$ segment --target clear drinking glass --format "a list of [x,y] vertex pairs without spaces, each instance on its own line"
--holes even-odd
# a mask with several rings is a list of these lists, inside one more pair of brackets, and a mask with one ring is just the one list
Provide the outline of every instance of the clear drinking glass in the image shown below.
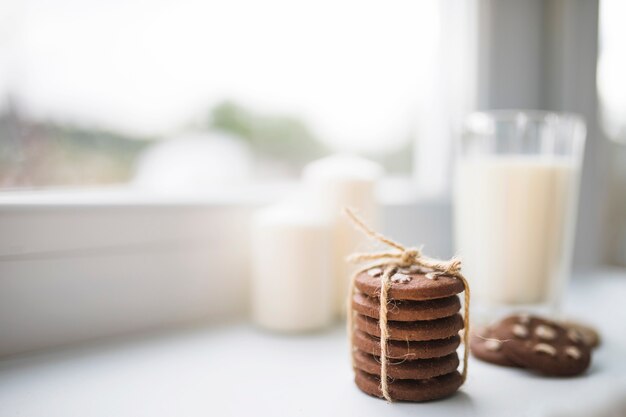
[[581,166],[586,130],[584,121],[580,116],[536,111],[511,110],[473,113],[466,120],[460,143],[455,173],[454,206],[455,240],[457,253],[463,261],[463,270],[470,283],[478,321],[490,320],[513,309],[557,314],[570,271]]

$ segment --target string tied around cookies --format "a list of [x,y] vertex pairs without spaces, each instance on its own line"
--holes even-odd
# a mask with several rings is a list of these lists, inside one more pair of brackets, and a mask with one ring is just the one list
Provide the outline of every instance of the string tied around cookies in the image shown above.
[[347,320],[348,332],[352,349],[352,341],[354,329],[351,303],[355,290],[355,280],[358,275],[372,268],[382,268],[381,282],[379,319],[380,335],[381,391],[384,398],[389,402],[393,401],[389,391],[387,372],[388,361],[387,352],[389,333],[387,322],[387,316],[388,292],[391,285],[391,278],[398,268],[417,266],[427,270],[426,277],[430,279],[436,279],[442,275],[454,277],[462,282],[464,287],[464,305],[463,318],[464,324],[463,339],[464,349],[463,354],[462,381],[465,382],[467,375],[469,351],[469,321],[470,289],[467,281],[461,272],[461,261],[454,258],[447,261],[430,258],[423,255],[421,249],[415,248],[407,248],[401,244],[373,230],[367,225],[349,208],[345,208],[344,212],[358,229],[371,239],[379,242],[391,248],[391,250],[378,252],[352,254],[348,258],[348,262],[355,263],[367,262],[366,266],[358,270],[352,275],[349,285],[347,308]]

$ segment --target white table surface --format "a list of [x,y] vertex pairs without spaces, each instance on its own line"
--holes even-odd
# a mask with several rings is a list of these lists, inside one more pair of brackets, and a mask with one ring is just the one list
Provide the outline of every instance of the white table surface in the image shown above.
[[244,416],[404,416],[626,416],[626,273],[614,271],[594,275],[573,284],[566,311],[597,326],[602,332],[604,343],[595,353],[592,367],[585,376],[571,379],[543,378],[519,370],[503,368],[471,360],[468,380],[459,393],[447,400],[421,404],[397,403],[389,404],[360,393],[352,381],[346,337],[342,327],[323,333],[301,336],[282,336],[266,333],[244,323],[170,331],[148,336],[119,339],[0,360],[0,416],[82,416]]

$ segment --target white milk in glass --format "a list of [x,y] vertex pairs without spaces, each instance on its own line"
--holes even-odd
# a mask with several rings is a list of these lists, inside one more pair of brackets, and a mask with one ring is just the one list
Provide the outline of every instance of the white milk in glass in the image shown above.
[[532,156],[492,156],[473,158],[460,158],[455,186],[455,227],[457,251],[463,262],[463,270],[470,283],[473,295],[481,306],[528,305],[544,304],[554,308],[563,289],[569,270],[577,196],[579,168],[571,158]]

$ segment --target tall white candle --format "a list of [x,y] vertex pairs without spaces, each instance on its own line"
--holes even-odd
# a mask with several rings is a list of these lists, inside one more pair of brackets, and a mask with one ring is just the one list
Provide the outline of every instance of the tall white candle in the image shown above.
[[252,304],[253,320],[261,326],[273,330],[291,332],[312,330],[322,328],[330,324],[334,318],[334,287],[330,267],[330,252],[329,248],[331,240],[329,224],[326,218],[318,212],[314,212],[304,204],[290,204],[286,203],[261,210],[254,216],[252,228]]
[[338,314],[344,314],[349,278],[355,267],[346,264],[346,258],[349,254],[362,247],[365,239],[347,220],[341,211],[346,206],[354,209],[373,226],[377,229],[378,207],[375,197],[375,186],[377,181],[382,175],[383,171],[381,166],[368,160],[354,156],[344,155],[334,155],[313,162],[306,166],[303,173],[303,178],[314,203],[313,207],[325,215],[330,219],[332,230],[332,271],[335,288],[335,308]]

